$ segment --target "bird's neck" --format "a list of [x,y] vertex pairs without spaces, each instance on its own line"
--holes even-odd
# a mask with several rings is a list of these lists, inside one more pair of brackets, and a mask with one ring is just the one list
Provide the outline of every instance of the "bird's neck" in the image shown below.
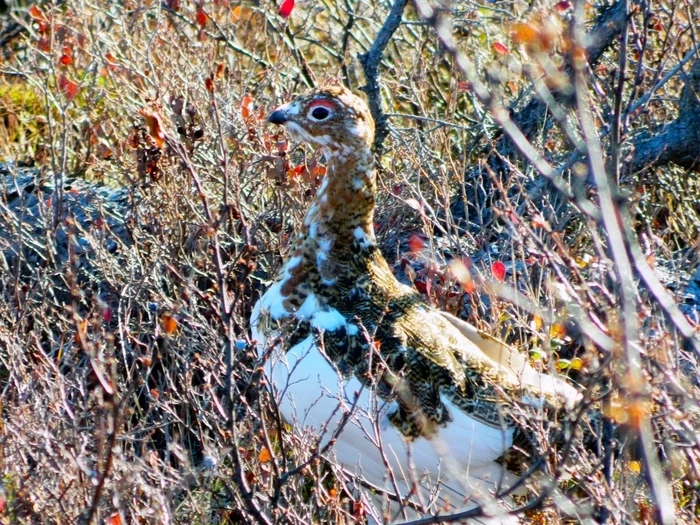
[[376,179],[373,155],[369,146],[324,151],[328,163],[326,175],[305,219],[302,232],[302,243],[304,238],[327,248],[336,254],[376,245],[373,225],[376,187]]

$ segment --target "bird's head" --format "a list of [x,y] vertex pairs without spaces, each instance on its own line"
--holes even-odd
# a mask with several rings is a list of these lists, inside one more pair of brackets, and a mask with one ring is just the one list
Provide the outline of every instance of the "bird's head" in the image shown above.
[[268,121],[274,124],[283,125],[295,141],[308,143],[321,147],[327,156],[344,155],[357,150],[369,150],[373,143],[375,126],[370,112],[365,102],[349,90],[341,86],[324,86],[297,97],[290,102],[279,107],[268,116]]

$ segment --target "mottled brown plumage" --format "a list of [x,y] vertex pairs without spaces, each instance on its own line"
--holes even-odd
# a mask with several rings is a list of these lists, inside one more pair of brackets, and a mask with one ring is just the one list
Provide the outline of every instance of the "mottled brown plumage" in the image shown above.
[[573,388],[558,380],[546,388],[524,382],[514,370],[496,363],[502,356],[488,356],[479,345],[481,341],[498,346],[497,352],[513,352],[505,346],[467,328],[470,338],[454,324],[460,322],[428,305],[421,295],[395,278],[377,246],[373,229],[376,183],[371,147],[374,137],[374,123],[365,103],[345,88],[332,86],[316,89],[279,108],[268,118],[271,122],[284,125],[293,138],[321,147],[328,161],[327,175],[311,207],[285,264],[274,285],[258,305],[253,321],[260,338],[264,339],[282,326],[299,341],[312,330],[318,346],[343,379],[354,375],[364,386],[373,388],[382,399],[396,401],[395,409],[387,416],[406,438],[433,437],[454,418],[445,401],[474,418],[496,428],[511,421],[504,408],[519,403],[550,409],[572,403],[578,395]]

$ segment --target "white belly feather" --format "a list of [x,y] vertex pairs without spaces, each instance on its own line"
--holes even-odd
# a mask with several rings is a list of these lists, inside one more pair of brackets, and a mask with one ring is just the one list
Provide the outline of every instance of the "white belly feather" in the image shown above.
[[[454,419],[432,439],[418,438],[408,443],[386,417],[396,407],[378,398],[355,378],[341,380],[335,369],[314,344],[312,335],[287,351],[277,348],[266,362],[265,373],[277,399],[282,416],[296,429],[313,433],[321,447],[335,436],[336,442],[330,452],[345,470],[362,477],[368,482],[393,492],[394,487],[387,473],[391,469],[399,487],[405,497],[413,479],[418,479],[427,494],[440,482],[442,494],[459,509],[469,497],[485,505],[488,495],[502,482],[506,487],[514,478],[494,461],[512,445],[512,430],[493,428],[469,417],[447,400],[443,399]],[[256,305],[251,318],[252,331],[261,351],[265,350],[264,337],[257,329],[257,321],[260,314],[262,299]],[[500,518],[489,523],[511,523],[510,518]],[[347,421],[340,431],[340,426],[347,416]]]

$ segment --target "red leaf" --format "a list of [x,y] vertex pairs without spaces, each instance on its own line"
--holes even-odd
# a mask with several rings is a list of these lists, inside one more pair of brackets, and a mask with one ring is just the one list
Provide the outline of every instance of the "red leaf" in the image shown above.
[[38,49],[45,52],[50,52],[51,48],[50,42],[48,38],[43,38],[39,40],[38,39],[37,45]]
[[419,235],[414,234],[409,238],[408,243],[409,250],[414,253],[423,250],[425,246],[425,241],[423,237]]
[[63,65],[68,65],[72,63],[73,61],[70,55],[66,54],[64,54],[60,57],[59,62]]
[[509,55],[509,50],[504,44],[497,42],[493,44],[493,49],[498,53],[504,55]]
[[202,27],[202,28],[206,26],[207,18],[208,18],[206,14],[203,9],[200,8],[197,13],[196,16],[196,20],[198,25]]
[[45,20],[46,19],[43,13],[39,7],[35,5],[30,8],[28,12],[31,17],[35,19],[41,20]]
[[205,79],[205,86],[206,90],[210,93],[214,91],[214,82],[212,77],[210,76]]
[[295,4],[294,0],[284,0],[280,7],[280,8],[279,12],[282,17],[285,18],[289,17],[293,9]]
[[504,281],[506,273],[506,269],[505,264],[499,261],[495,261],[491,266],[491,270],[493,277],[499,281]]
[[77,94],[78,88],[78,84],[75,82],[69,79],[63,74],[58,81],[58,86],[65,94],[68,100],[70,100]]
[[572,5],[569,1],[565,0],[562,0],[554,5],[554,7],[557,11],[561,13],[565,12],[570,9],[571,9]]

